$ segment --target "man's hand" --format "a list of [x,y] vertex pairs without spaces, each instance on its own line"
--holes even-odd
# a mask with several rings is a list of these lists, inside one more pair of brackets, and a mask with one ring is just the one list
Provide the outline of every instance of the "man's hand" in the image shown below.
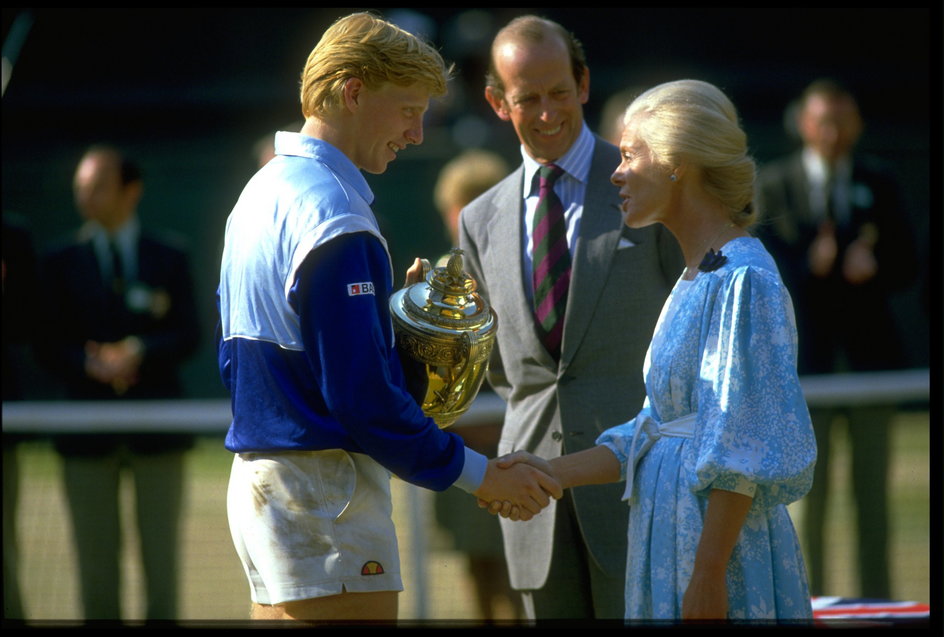
[[878,263],[873,250],[878,238],[878,234],[874,224],[865,224],[861,230],[860,235],[847,247],[843,260],[843,276],[851,285],[860,285],[874,278],[878,271]]
[[810,245],[808,256],[810,270],[814,276],[822,278],[828,276],[834,265],[838,255],[838,247],[835,235],[835,230],[832,223],[827,222],[820,225],[818,234]]
[[[556,478],[548,474],[550,467],[547,462],[524,452],[518,452],[502,458],[490,460],[483,483],[474,494],[478,499],[481,506],[489,502],[490,512],[497,513],[514,520],[529,520],[550,503],[550,498],[559,499],[564,492]],[[492,506],[496,506],[498,510],[492,511]]]
[[405,287],[424,281],[431,268],[431,264],[427,259],[415,258],[413,263],[407,271],[404,286]]
[[138,373],[143,357],[143,346],[138,338],[130,336],[122,340],[111,343],[101,343],[90,341],[86,343],[86,372],[88,376],[101,383],[111,385],[119,395],[138,382]]
[[536,502],[540,504],[540,509],[535,510],[530,506],[519,503],[510,498],[490,498],[484,497],[477,492],[480,507],[488,509],[489,513],[514,520],[528,521],[537,513],[549,504],[548,496],[558,499],[562,497],[563,491],[548,461],[525,451],[518,451],[495,459],[489,462],[491,468],[492,463],[502,472],[516,471],[526,467],[531,474],[540,477],[542,491],[538,494],[538,498],[532,498],[530,504]]

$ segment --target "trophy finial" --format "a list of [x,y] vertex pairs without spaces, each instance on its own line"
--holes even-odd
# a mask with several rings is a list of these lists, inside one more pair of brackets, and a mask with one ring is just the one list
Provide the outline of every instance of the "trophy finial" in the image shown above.
[[455,248],[451,250],[446,267],[447,272],[450,277],[457,279],[462,278],[463,274],[463,261],[462,256],[464,253],[461,249]]

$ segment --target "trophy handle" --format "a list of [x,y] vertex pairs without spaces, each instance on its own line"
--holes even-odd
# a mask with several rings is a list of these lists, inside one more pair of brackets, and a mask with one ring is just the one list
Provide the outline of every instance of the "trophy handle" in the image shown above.
[[478,360],[484,345],[486,341],[474,332],[466,332],[466,340],[467,350],[466,367],[473,364]]

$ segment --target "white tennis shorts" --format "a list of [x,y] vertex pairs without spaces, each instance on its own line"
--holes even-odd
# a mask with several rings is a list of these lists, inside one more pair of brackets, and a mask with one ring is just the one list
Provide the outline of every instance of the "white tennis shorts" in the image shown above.
[[270,605],[349,592],[402,591],[397,538],[393,522],[389,471],[366,455],[337,450],[314,451],[245,453],[235,455],[227,496],[228,519],[235,547],[248,578],[253,602]]

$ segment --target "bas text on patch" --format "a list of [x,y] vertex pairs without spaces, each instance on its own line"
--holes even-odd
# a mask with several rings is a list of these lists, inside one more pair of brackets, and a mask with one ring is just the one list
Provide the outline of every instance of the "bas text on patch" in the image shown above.
[[347,285],[348,295],[350,296],[365,295],[363,294],[375,295],[375,290],[373,282],[361,282],[359,283],[351,283]]

